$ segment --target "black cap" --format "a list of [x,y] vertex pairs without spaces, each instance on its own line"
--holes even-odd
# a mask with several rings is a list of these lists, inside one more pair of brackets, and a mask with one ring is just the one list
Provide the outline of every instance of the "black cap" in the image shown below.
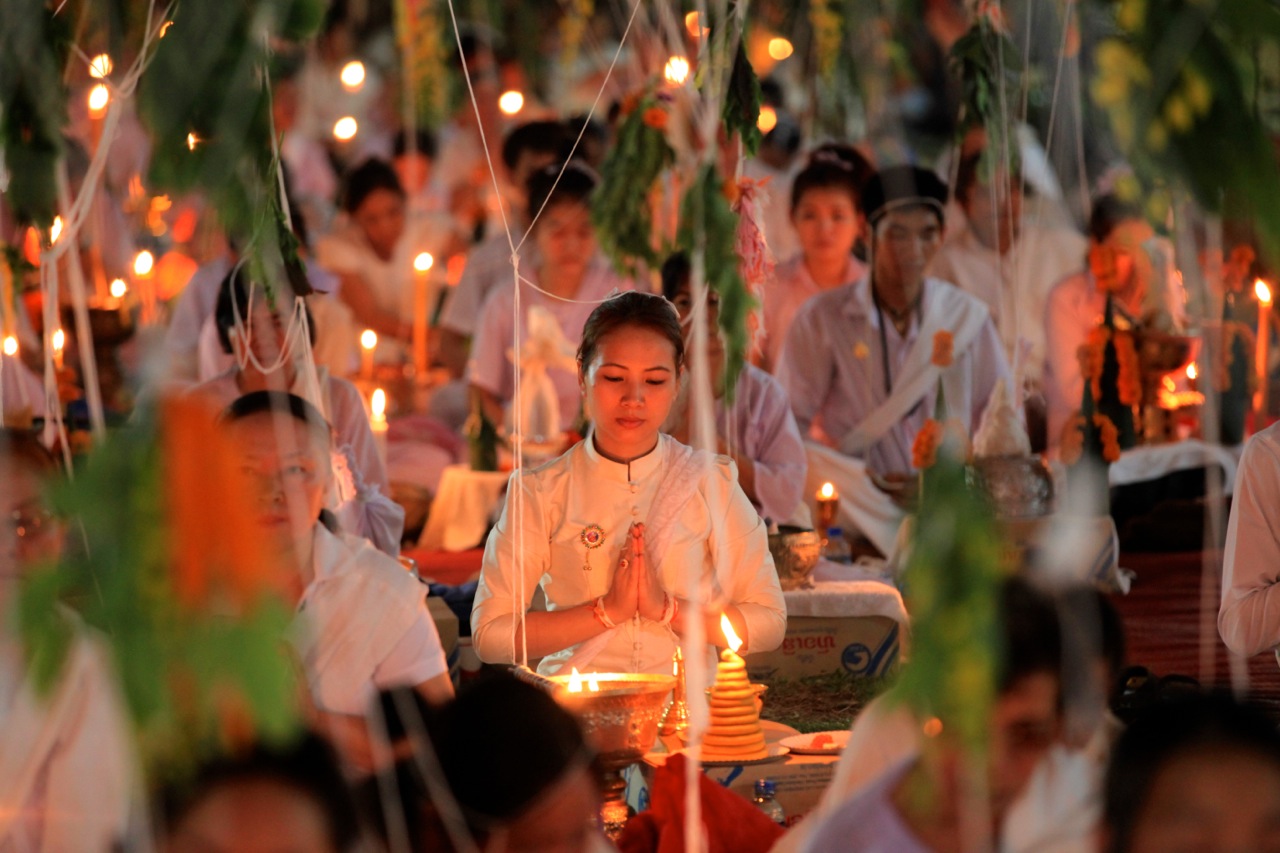
[[874,225],[881,217],[892,210],[913,206],[927,206],[936,210],[941,223],[945,218],[945,206],[948,196],[948,187],[933,171],[910,165],[899,165],[882,169],[869,179],[862,192],[861,206],[870,224]]

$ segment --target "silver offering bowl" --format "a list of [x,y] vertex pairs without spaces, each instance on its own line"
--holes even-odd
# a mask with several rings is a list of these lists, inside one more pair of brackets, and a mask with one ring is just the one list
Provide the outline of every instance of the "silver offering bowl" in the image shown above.
[[[577,717],[583,725],[586,737],[595,749],[606,774],[601,819],[606,834],[612,839],[616,839],[628,817],[623,770],[641,759],[654,746],[667,698],[677,681],[673,675],[598,673],[581,677],[581,692],[570,692],[570,675],[549,676],[555,699]],[[590,690],[591,678],[598,690]]]
[[987,496],[998,518],[1006,520],[1032,519],[1049,515],[1053,508],[1053,478],[1041,458],[1037,456],[1011,455],[976,458],[970,466],[971,482]]
[[779,533],[768,535],[768,546],[773,558],[782,590],[813,589],[814,583],[811,577],[821,556],[823,547],[823,537],[818,531],[785,525],[779,527]]

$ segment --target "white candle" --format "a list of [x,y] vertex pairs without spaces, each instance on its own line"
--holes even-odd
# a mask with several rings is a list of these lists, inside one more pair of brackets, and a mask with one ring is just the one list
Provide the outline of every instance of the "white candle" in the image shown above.
[[827,529],[834,525],[837,514],[839,497],[837,490],[832,483],[827,482],[816,492],[818,531],[825,536]]
[[53,352],[53,359],[55,367],[59,372],[63,369],[65,340],[65,332],[60,328],[54,330],[50,337],[50,341]]
[[373,391],[370,403],[371,413],[371,429],[377,451],[385,467],[387,455],[387,436],[389,427],[386,415],[386,395],[382,388],[378,388]]
[[1262,429],[1266,424],[1268,405],[1268,375],[1270,324],[1270,315],[1273,298],[1270,288],[1261,278],[1255,281],[1255,291],[1258,301],[1258,320],[1257,343],[1255,350],[1256,359],[1257,389],[1254,402],[1255,412],[1255,431]]
[[362,362],[361,377],[367,381],[372,381],[374,376],[374,356],[378,341],[378,335],[371,329],[365,329],[360,336],[360,342],[362,354]]
[[425,381],[429,369],[428,338],[429,292],[428,274],[434,263],[433,255],[424,251],[414,258],[415,280],[415,295],[413,321],[413,360],[416,381],[420,383]]

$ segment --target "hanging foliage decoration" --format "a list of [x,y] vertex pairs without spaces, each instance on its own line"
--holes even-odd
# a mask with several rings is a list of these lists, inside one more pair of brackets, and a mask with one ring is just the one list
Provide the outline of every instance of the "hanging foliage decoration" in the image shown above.
[[57,210],[56,164],[63,153],[63,129],[67,122],[67,92],[61,81],[71,41],[63,19],[57,18],[49,4],[38,0],[0,0],[0,99],[0,150],[9,179],[4,201],[20,223],[49,227]]
[[674,162],[674,152],[666,137],[667,106],[650,90],[638,95],[629,96],[623,103],[623,117],[613,146],[601,167],[601,183],[592,200],[592,218],[601,250],[609,256],[620,273],[633,277],[646,268],[657,269],[662,259],[662,247],[654,245],[653,215],[649,202],[650,193],[664,170]]
[[447,54],[444,28],[434,0],[397,0],[395,6],[396,34],[407,79],[401,84],[409,87],[413,94],[414,111],[417,122],[424,127],[436,127],[443,121],[447,111],[450,87],[447,70]]
[[732,401],[738,375],[745,364],[750,342],[748,319],[756,303],[740,273],[740,259],[736,250],[738,217],[731,208],[731,196],[736,194],[736,185],[723,179],[713,166],[704,166],[688,189],[681,204],[678,247],[687,253],[703,251],[707,286],[719,296],[719,325],[724,337],[726,349],[723,393],[728,401]]
[[982,177],[988,182],[995,176],[997,167],[1003,165],[1012,173],[1017,171],[1017,147],[1009,131],[1012,111],[1017,103],[1023,65],[1019,51],[1007,35],[1002,17],[996,7],[985,7],[975,18],[973,25],[951,48],[950,63],[953,74],[961,81],[961,113],[957,128],[957,138],[962,139],[971,129],[980,128],[988,135],[981,162]]
[[1280,260],[1280,171],[1271,141],[1249,90],[1259,78],[1255,68],[1261,47],[1280,47],[1280,8],[1267,0],[1234,0],[1224,3],[1206,3],[1195,0],[1120,0],[1114,4],[1116,35],[1101,42],[1096,49],[1097,74],[1090,87],[1094,101],[1106,110],[1116,140],[1147,190],[1178,175],[1202,207],[1213,212],[1237,205],[1256,221],[1264,250],[1273,261]]

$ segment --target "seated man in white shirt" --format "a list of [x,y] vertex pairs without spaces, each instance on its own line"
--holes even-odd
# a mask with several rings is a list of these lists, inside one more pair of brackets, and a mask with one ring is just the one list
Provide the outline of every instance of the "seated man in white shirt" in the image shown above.
[[1275,424],[1250,437],[1241,457],[1230,515],[1225,546],[1218,628],[1224,643],[1235,654],[1247,657],[1268,652],[1280,646],[1280,567],[1280,530],[1277,526],[1277,511],[1280,506],[1280,424]]
[[[912,450],[915,437],[933,412],[939,386],[945,391],[946,417],[971,434],[999,380],[1010,381],[1008,363],[988,311],[981,301],[938,279],[926,277],[926,270],[943,240],[946,185],[932,172],[912,166],[896,166],[877,172],[864,189],[861,202],[866,243],[870,248],[869,272],[856,282],[824,292],[807,302],[797,313],[784,346],[777,376],[788,392],[799,429],[810,437],[808,494],[812,494],[824,480],[834,482],[840,495],[838,524],[860,531],[881,553],[891,556],[904,511],[888,496],[916,480]],[[931,364],[935,340],[940,333],[951,335],[954,355],[948,367]]]
[[1049,291],[1059,280],[1082,269],[1088,245],[1082,234],[1062,227],[1043,227],[1023,216],[1023,187],[1019,176],[998,171],[992,176],[983,175],[983,153],[979,149],[960,161],[954,194],[965,217],[967,227],[949,235],[930,266],[930,273],[981,299],[987,305],[1015,374],[1037,403],[1029,408],[1041,414],[1035,421],[1041,422],[1044,404],[1039,391],[1045,356],[1044,310]]

